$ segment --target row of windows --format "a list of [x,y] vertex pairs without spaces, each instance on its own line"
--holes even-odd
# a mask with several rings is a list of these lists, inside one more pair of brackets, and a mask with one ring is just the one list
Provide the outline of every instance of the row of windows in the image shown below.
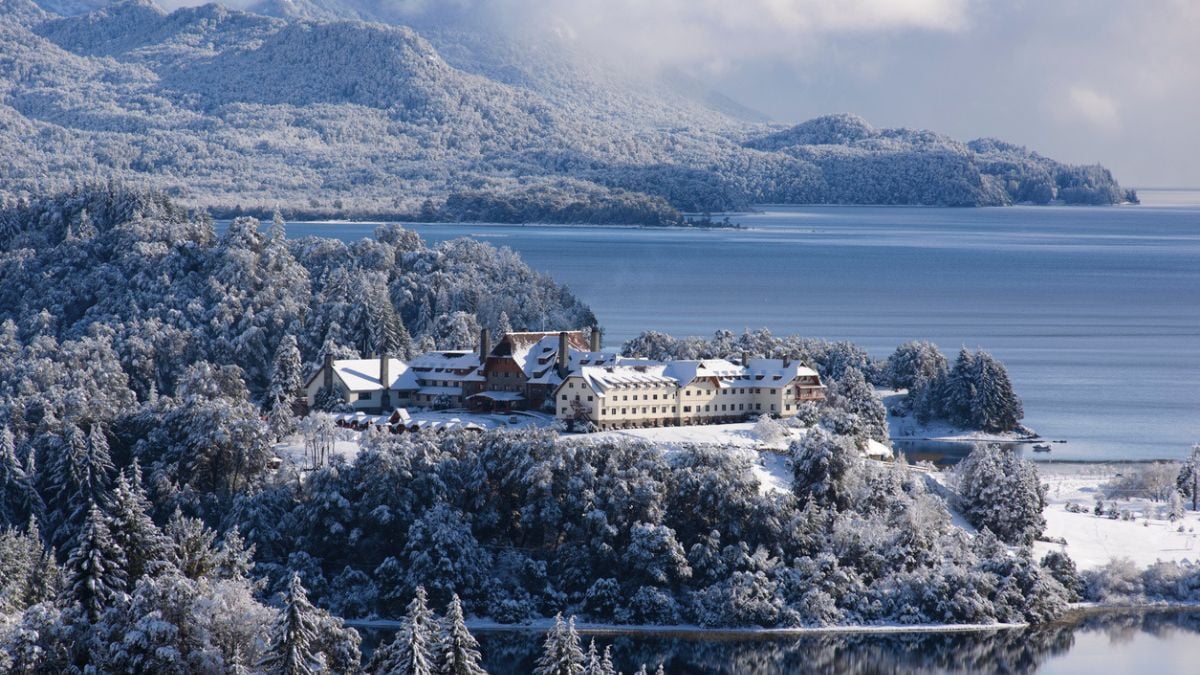
[[[719,395],[759,394],[762,394],[763,388],[731,388],[724,390],[717,390],[714,394]],[[688,389],[684,389],[684,396],[698,396],[707,393],[705,390],[698,389],[694,390]],[[777,393],[777,389],[770,389],[770,394],[774,395]]]

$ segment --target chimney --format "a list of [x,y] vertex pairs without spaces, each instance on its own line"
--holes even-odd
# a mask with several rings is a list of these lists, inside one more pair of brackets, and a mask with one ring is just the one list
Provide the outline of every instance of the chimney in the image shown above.
[[390,393],[389,358],[386,352],[380,356],[380,381],[382,388],[380,402],[381,412],[391,408]]
[[488,328],[485,327],[481,329],[479,343],[479,362],[482,364],[486,363],[487,358],[491,351],[492,350],[490,332]]
[[327,389],[332,389],[333,383],[333,359],[331,353],[326,353],[324,357],[323,372],[324,376],[323,387]]
[[568,335],[566,331],[559,332],[559,342],[557,356],[557,370],[560,377],[565,377],[569,369],[569,358]]
[[748,367],[750,358],[750,353],[747,351],[743,351],[741,357],[741,365],[744,367]]
[[790,366],[791,360],[790,354],[785,354],[782,359],[783,363],[783,367],[787,367]]
[[602,334],[599,326],[593,326],[590,337],[590,351],[595,352],[601,351],[601,344]]

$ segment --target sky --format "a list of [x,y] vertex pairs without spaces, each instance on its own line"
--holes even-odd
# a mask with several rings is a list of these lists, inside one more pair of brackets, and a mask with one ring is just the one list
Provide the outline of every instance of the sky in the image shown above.
[[[854,112],[878,127],[907,126],[934,130],[964,140],[988,135],[1023,144],[1049,156],[1074,163],[1104,163],[1128,187],[1200,187],[1200,0],[325,0],[383,7],[396,16],[471,15],[509,32],[548,32],[614,65],[641,74],[677,68],[778,122],[791,123],[834,112]],[[164,5],[197,4],[196,0],[161,0]]]

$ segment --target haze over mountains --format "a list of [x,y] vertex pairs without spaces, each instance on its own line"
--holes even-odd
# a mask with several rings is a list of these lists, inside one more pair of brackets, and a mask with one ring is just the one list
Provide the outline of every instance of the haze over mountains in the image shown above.
[[412,21],[392,3],[357,0],[265,0],[251,4],[260,15],[209,4],[166,12],[146,0],[110,4],[99,0],[0,0],[0,139],[7,160],[0,168],[0,189],[8,197],[67,189],[83,180],[115,178],[155,186],[194,206],[351,215],[369,213],[472,220],[663,223],[678,219],[678,211],[718,211],[760,203],[920,204],[970,206],[1023,202],[1114,203],[1131,198],[1102,166],[1067,166],[1015,145],[988,139],[963,143],[929,131],[875,128],[851,114],[822,117],[790,128],[765,124],[762,116],[681,76],[634,79],[616,75],[580,57],[552,37],[524,42],[503,39],[451,9]]

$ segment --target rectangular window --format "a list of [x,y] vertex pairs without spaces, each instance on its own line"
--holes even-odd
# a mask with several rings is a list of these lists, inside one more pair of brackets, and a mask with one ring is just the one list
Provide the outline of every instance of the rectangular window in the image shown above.
[[568,398],[567,394],[562,394],[561,396],[561,400],[567,400]]
[[771,395],[775,395],[776,393],[776,389],[771,389],[770,392]]
[[693,411],[692,410],[691,406],[685,406],[684,405],[683,410],[685,413],[689,413]]

